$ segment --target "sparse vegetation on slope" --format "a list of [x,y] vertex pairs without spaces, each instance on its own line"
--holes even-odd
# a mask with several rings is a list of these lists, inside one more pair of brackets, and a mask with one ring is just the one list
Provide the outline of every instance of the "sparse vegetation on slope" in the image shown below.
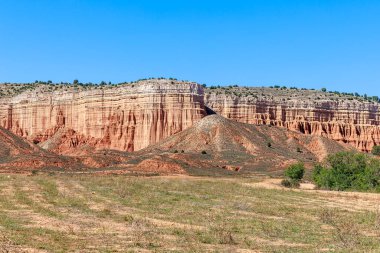
[[[232,95],[236,97],[249,97],[253,99],[273,99],[281,101],[291,100],[295,98],[309,100],[317,100],[346,101],[355,100],[360,102],[379,103],[380,101],[379,96],[370,96],[366,94],[360,94],[357,92],[350,92],[328,91],[325,87],[320,90],[293,87],[289,87],[277,85],[266,87],[245,87],[237,85],[222,86],[218,85],[207,86],[206,84],[202,84],[207,94],[215,93],[218,94]],[[135,81],[115,83],[103,81],[92,83],[94,82],[82,82],[76,79],[71,82],[54,82],[50,80],[46,81],[39,80],[29,83],[0,83],[0,97],[5,96],[13,96],[21,93],[25,91],[38,89],[42,92],[48,92],[73,89],[74,88],[79,91],[93,89],[111,89],[115,87],[128,85],[132,86],[140,82],[155,80],[166,80],[173,83],[178,82],[191,82],[186,80],[179,80],[175,78],[156,77],[151,77],[147,78],[142,78]]]
[[0,97],[11,97],[22,93],[26,91],[30,91],[37,90],[42,93],[47,92],[75,90],[76,92],[88,90],[105,89],[112,89],[119,86],[129,86],[133,87],[140,82],[152,81],[159,80],[167,80],[173,84],[177,82],[190,82],[185,80],[179,80],[175,78],[168,78],[160,77],[156,78],[150,77],[152,78],[145,78],[134,81],[126,82],[115,83],[103,81],[97,82],[96,83],[90,82],[82,82],[76,79],[71,82],[54,82],[50,80],[46,81],[37,80],[31,83],[0,83]]
[[238,97],[246,97],[259,100],[266,99],[272,99],[276,101],[283,101],[295,99],[303,99],[306,101],[310,100],[321,101],[327,100],[328,101],[350,101],[355,100],[360,102],[380,103],[379,96],[369,96],[366,94],[362,94],[362,95],[357,92],[350,92],[328,91],[325,87],[320,90],[301,88],[281,86],[278,85],[266,87],[252,87],[233,85],[228,86],[211,86],[206,89],[206,94],[215,94],[219,95],[223,94]]

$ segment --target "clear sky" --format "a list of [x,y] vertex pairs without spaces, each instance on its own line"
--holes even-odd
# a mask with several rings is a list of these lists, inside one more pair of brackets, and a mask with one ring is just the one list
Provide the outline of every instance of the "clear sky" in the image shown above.
[[172,77],[214,85],[236,84],[249,86],[280,85],[316,88],[380,95],[380,0],[356,0],[246,0],[150,0],[0,0],[0,82],[32,82],[36,80],[70,81],[77,79],[82,82],[110,81],[114,82],[129,81],[147,77]]

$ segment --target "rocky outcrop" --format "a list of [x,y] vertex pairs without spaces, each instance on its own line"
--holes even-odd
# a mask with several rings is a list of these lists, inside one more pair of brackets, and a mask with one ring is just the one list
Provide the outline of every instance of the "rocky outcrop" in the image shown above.
[[156,143],[165,138],[188,128],[208,114],[217,113],[227,118],[249,124],[278,126],[310,135],[326,137],[344,143],[348,143],[363,151],[370,151],[374,145],[380,145],[380,104],[365,100],[359,97],[311,90],[225,87],[204,90],[202,86],[192,82],[162,79],[151,79],[134,83],[112,86],[39,85],[3,85],[1,94],[10,94],[0,99],[0,125],[46,149],[61,154],[79,155],[95,149],[113,149],[123,151],[136,151]]
[[79,90],[74,86],[48,91],[38,87],[30,91],[26,91],[16,96],[0,99],[0,125],[9,130],[36,143],[43,143],[50,139],[61,135],[61,129],[65,129],[66,133],[61,147],[58,139],[54,141],[56,148],[75,147],[82,145],[89,144],[99,148],[129,151],[139,150],[187,128],[205,116],[203,88],[195,83],[153,79],[131,84],[121,85],[113,87],[93,87],[88,90]]
[[208,90],[205,96],[205,104],[213,111],[225,117],[244,123],[260,125],[270,125],[284,127],[288,129],[297,131],[302,133],[321,136],[344,143],[348,143],[360,150],[368,152],[371,151],[372,147],[380,144],[380,107],[379,103],[364,101],[360,101],[351,97],[340,97],[335,94],[326,94],[318,91],[290,90],[285,91],[267,88],[247,88],[245,89],[236,89],[232,92]]

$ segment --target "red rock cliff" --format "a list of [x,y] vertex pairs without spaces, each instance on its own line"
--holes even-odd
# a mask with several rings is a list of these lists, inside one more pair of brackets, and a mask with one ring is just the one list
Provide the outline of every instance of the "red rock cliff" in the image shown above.
[[[191,126],[206,115],[205,105],[220,115],[240,122],[252,124],[267,124],[284,127],[307,134],[324,136],[334,140],[350,144],[363,151],[370,151],[374,145],[380,145],[380,104],[349,95],[336,94],[310,90],[226,87],[206,90],[206,94],[201,86],[195,83],[171,80],[152,79],[135,83],[115,86],[97,87],[54,85],[4,85],[0,94],[8,94],[0,98],[0,126],[11,130],[18,135],[38,143],[42,143],[42,147],[64,153],[64,150],[86,145],[92,147],[131,151],[139,150]],[[19,95],[12,95],[11,90],[16,90]]]
[[205,116],[203,88],[195,83],[153,79],[132,84],[104,88],[102,87],[92,88],[88,90],[80,90],[73,86],[56,89],[46,90],[46,87],[39,87],[30,91],[25,91],[16,96],[0,99],[0,125],[11,130],[15,133],[37,143],[49,139],[62,129],[69,129],[77,134],[71,134],[70,145],[74,146],[80,143],[88,142],[95,147],[131,151],[139,150],[164,138],[185,129]]
[[360,98],[344,95],[335,94],[309,90],[258,88],[220,88],[218,89],[207,89],[205,97],[205,104],[215,112],[225,117],[241,122],[251,124],[265,124],[286,127],[286,128],[308,134],[324,136],[340,142],[348,143],[363,151],[370,151],[374,145],[380,145],[380,107],[379,103],[371,102]]

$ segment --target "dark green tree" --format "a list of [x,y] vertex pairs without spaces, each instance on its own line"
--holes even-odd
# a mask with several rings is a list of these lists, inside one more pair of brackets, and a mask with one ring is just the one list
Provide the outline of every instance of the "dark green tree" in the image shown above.
[[302,163],[297,163],[290,166],[286,169],[284,175],[285,173],[286,178],[280,183],[285,187],[289,187],[287,188],[293,187],[295,188],[300,186],[300,183],[304,175],[305,171],[304,164]]
[[305,172],[304,164],[302,163],[297,163],[288,167],[285,171],[285,176],[291,179],[292,180],[296,181],[300,181],[303,177]]

